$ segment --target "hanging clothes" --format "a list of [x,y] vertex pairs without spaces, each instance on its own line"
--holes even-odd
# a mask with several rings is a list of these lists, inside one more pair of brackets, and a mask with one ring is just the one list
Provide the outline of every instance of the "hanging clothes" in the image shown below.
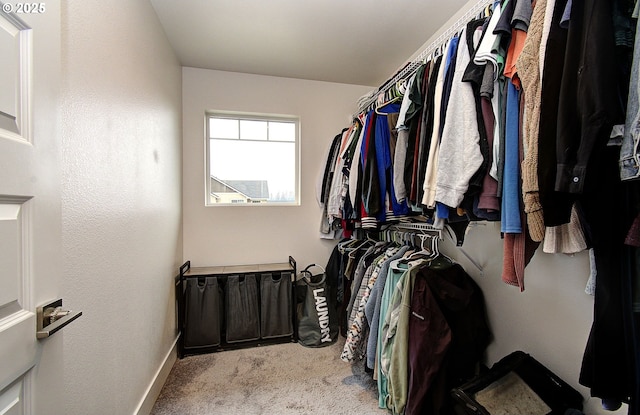
[[[478,200],[483,187],[485,177],[488,175],[488,170],[491,163],[491,153],[490,149],[493,141],[489,142],[489,138],[487,134],[487,124],[484,119],[485,115],[482,108],[482,95],[481,90],[486,66],[481,66],[475,63],[474,58],[484,32],[485,27],[488,23],[488,18],[483,18],[474,20],[468,23],[466,28],[467,46],[470,56],[470,60],[465,70],[461,81],[470,83],[473,93],[476,110],[477,125],[479,136],[479,147],[482,158],[482,163],[474,175],[469,180],[468,188],[464,195],[461,206],[466,212],[476,216]],[[495,218],[489,215],[484,215],[483,219],[491,220]],[[493,123],[492,113],[488,123]]]
[[411,154],[412,160],[411,184],[409,198],[410,205],[417,207],[418,201],[419,187],[423,184],[419,181],[420,159],[420,149],[426,133],[425,129],[426,127],[424,114],[425,108],[424,106],[431,74],[430,70],[431,64],[430,62],[421,67],[421,71],[422,81],[419,86],[420,87],[419,94],[417,98],[421,100],[418,114],[413,118],[413,124],[417,125],[412,145],[413,149]]
[[[432,50],[401,83],[394,80],[378,92],[381,101],[361,112],[355,123],[335,138],[326,161],[321,198],[324,207],[322,235],[338,235],[349,227],[372,230],[404,220],[425,220],[433,226],[448,226],[463,237],[468,220],[500,220],[503,239],[503,281],[524,291],[525,267],[536,252],[578,252],[592,247],[594,290],[594,320],[581,369],[580,382],[591,389],[591,394],[612,401],[629,401],[630,413],[637,413],[640,394],[640,363],[638,317],[633,311],[634,299],[639,297],[637,248],[624,245],[624,240],[639,212],[637,147],[638,126],[638,50],[632,55],[633,35],[630,16],[631,1],[495,0],[491,15],[452,30],[459,32]],[[348,339],[341,357],[350,363],[365,357],[378,375],[379,404],[395,413],[415,413],[446,408],[446,399],[436,391],[448,386],[456,329],[449,318],[431,321],[447,341],[421,346],[440,361],[433,361],[413,379],[409,366],[416,355],[403,322],[419,331],[422,320],[412,314],[414,305],[408,299],[422,298],[414,307],[426,307],[444,317],[450,317],[451,306],[439,296],[430,272],[394,274],[391,259],[402,255],[397,245],[384,244],[358,251],[357,260],[350,260],[349,287],[342,295]],[[603,205],[616,206],[616,215],[603,214]],[[420,335],[425,342],[432,332]],[[405,349],[409,362],[401,360]]]
[[385,286],[384,297],[386,304],[385,310],[381,310],[384,317],[380,322],[378,341],[376,350],[378,359],[378,389],[379,407],[389,409],[394,415],[404,413],[408,388],[407,378],[408,364],[408,353],[407,349],[408,341],[408,331],[407,316],[409,309],[411,293],[413,288],[413,281],[419,266],[425,260],[419,260],[411,262],[403,260],[395,260],[390,264],[388,282]]
[[424,185],[427,167],[430,153],[431,143],[434,127],[435,97],[435,91],[439,69],[441,63],[441,59],[437,59],[429,67],[428,82],[428,86],[425,93],[424,109],[422,115],[422,127],[420,133],[418,156],[418,167],[416,181],[414,185],[416,189],[416,195],[414,209],[418,211],[424,197]]
[[471,85],[461,81],[471,57],[467,45],[466,27],[460,35],[456,62],[452,63],[453,71],[451,90],[449,100],[452,104],[448,106],[443,102],[443,107],[447,115],[442,128],[437,175],[435,200],[447,206],[455,208],[460,206],[468,187],[469,181],[483,163],[483,157],[480,151],[480,136],[477,123],[478,119],[473,91]]
[[[369,326],[373,328],[368,337],[366,352],[367,353],[366,360],[367,367],[372,369],[375,367],[376,355],[376,350],[378,342],[378,337],[380,322],[380,314],[385,315],[388,304],[390,294],[394,288],[387,289],[387,279],[390,274],[390,266],[393,261],[402,257],[409,250],[410,246],[402,246],[386,261],[381,268],[379,275],[371,291],[369,299],[365,306],[365,313]],[[393,288],[395,285],[392,279],[389,283]]]
[[399,104],[390,104],[378,110],[380,114],[376,117],[376,121],[374,135],[374,143],[376,155],[377,168],[380,197],[380,204],[381,208],[376,215],[376,219],[380,222],[386,222],[387,210],[391,212],[393,216],[398,217],[403,216],[408,214],[408,208],[406,203],[401,203],[396,199],[395,192],[393,188],[393,170],[391,150],[391,136],[389,132],[389,128],[388,117],[382,114],[398,113],[400,109]]
[[370,111],[367,117],[367,124],[364,126],[365,132],[364,140],[361,147],[361,153],[360,157],[361,161],[363,174],[362,183],[362,216],[363,228],[376,226],[375,216],[379,214],[384,207],[380,205],[381,197],[377,159],[376,155],[375,136],[375,128],[377,115],[374,111]]
[[530,21],[527,38],[524,43],[522,51],[516,61],[516,66],[524,93],[524,110],[527,115],[523,128],[523,146],[524,158],[521,165],[522,187],[522,194],[527,223],[532,240],[539,242],[543,240],[545,230],[542,209],[540,202],[537,171],[538,161],[538,124],[540,119],[541,77],[539,64],[540,44],[542,39],[544,19],[547,5],[547,0],[537,0]]
[[362,196],[362,180],[363,170],[361,162],[362,147],[365,134],[365,127],[368,115],[362,114],[357,120],[360,124],[360,133],[355,146],[351,166],[349,172],[348,186],[350,203],[354,210],[355,215],[352,219],[356,220],[360,217]]
[[561,86],[567,35],[566,31],[560,27],[560,22],[567,0],[556,0],[545,50],[544,59],[544,68],[553,68],[553,70],[546,69],[542,78],[541,102],[540,111],[538,154],[538,176],[540,200],[543,210],[545,226],[555,226],[565,223],[561,218],[557,218],[556,212],[570,200],[567,193],[555,193],[556,161],[556,134],[558,123],[557,115],[559,111],[559,92]]
[[327,215],[331,218],[329,221],[343,219],[344,206],[347,190],[348,177],[347,172],[350,164],[349,153],[349,147],[353,145],[354,138],[358,135],[359,129],[357,124],[353,124],[347,129],[343,130],[341,137],[340,144],[337,151],[335,165],[333,172],[333,176],[329,187],[329,191],[327,203]]
[[618,94],[616,71],[616,60],[612,18],[612,7],[610,2],[587,1],[572,3],[565,55],[565,64],[563,69],[559,102],[557,141],[557,165],[554,191],[570,194],[562,206],[557,206],[552,213],[559,223],[568,223],[575,195],[583,192],[593,150],[600,150],[608,141],[614,124],[624,123],[624,112]]
[[[422,204],[428,208],[435,209],[435,201],[437,173],[439,161],[438,157],[439,153],[440,141],[439,130],[440,132],[441,113],[439,110],[442,104],[442,93],[444,85],[445,71],[446,66],[441,62],[445,59],[440,55],[436,64],[439,67],[438,70],[434,92],[434,110],[433,131],[430,141],[429,154],[424,179]],[[447,51],[451,46],[450,42],[447,46]]]
[[640,19],[638,19],[637,6],[636,4],[635,17],[638,21],[636,31],[635,44],[632,61],[631,76],[624,130],[624,134],[622,144],[620,158],[620,176],[622,180],[631,180],[640,178],[640,36],[637,35],[640,30]]
[[507,82],[507,89],[506,121],[505,138],[505,159],[501,214],[501,232],[514,234],[518,233],[522,233],[522,224],[520,216],[520,173],[519,169],[520,161],[519,109],[520,93],[512,82]]
[[416,170],[417,171],[416,151],[419,147],[418,142],[422,127],[422,120],[421,113],[423,109],[423,97],[425,89],[425,75],[429,76],[426,65],[420,65],[416,72],[414,81],[411,88],[408,93],[410,102],[406,116],[405,123],[408,129],[407,140],[407,146],[405,156],[403,178],[405,187],[407,190],[407,205],[415,205]]
[[335,238],[335,234],[338,229],[338,226],[333,217],[328,212],[329,196],[338,156],[338,152],[344,130],[340,134],[336,135],[332,141],[328,152],[328,156],[321,182],[320,183],[319,195],[318,200],[322,208],[322,218],[320,226],[320,231],[323,237]]
[[364,349],[367,343],[367,333],[369,329],[368,323],[365,316],[365,307],[376,281],[385,262],[395,254],[399,248],[394,246],[386,249],[384,253],[377,258],[373,267],[369,267],[370,271],[363,280],[358,292],[350,320],[350,326],[341,357],[342,360],[348,362],[363,358],[366,353]]
[[484,298],[479,287],[458,263],[447,266],[422,267],[417,275],[412,298],[409,331],[409,387],[407,405],[405,414],[439,413],[451,413],[449,391],[454,387],[475,376],[475,367],[482,358],[490,339],[490,332],[487,324]]
[[[409,133],[409,128],[407,124],[406,116],[411,102],[410,93],[404,95],[396,124],[396,128],[398,135],[393,161],[394,171],[393,175],[394,179],[394,185],[395,197],[399,203],[405,202],[407,197],[407,189],[405,183],[404,176],[407,153]],[[407,90],[412,90],[416,75],[412,75],[407,82]]]

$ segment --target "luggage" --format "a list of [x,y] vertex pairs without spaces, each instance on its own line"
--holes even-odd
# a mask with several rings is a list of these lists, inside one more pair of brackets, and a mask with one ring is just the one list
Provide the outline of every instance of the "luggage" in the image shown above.
[[583,398],[581,394],[528,354],[521,351],[516,351],[503,358],[492,366],[488,371],[463,385],[450,391],[454,401],[455,414],[460,415],[564,415],[568,409],[582,410]]

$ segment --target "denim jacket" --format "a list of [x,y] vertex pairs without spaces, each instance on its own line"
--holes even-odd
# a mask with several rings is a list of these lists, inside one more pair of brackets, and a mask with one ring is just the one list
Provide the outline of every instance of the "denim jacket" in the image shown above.
[[[627,111],[624,134],[621,148],[619,166],[620,164],[620,176],[621,180],[630,180],[640,178],[640,79],[640,36],[636,35],[629,92],[627,106]],[[640,19],[637,28],[640,31]]]

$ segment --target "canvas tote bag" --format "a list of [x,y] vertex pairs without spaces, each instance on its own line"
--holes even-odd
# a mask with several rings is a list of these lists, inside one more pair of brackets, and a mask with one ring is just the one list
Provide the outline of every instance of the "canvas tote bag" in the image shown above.
[[[336,300],[331,298],[325,271],[321,266],[312,263],[302,271],[296,287],[297,295],[297,310],[298,340],[301,345],[308,347],[322,347],[327,346],[335,342],[338,336],[338,323],[335,305]],[[309,270],[315,266],[323,272],[315,275]]]

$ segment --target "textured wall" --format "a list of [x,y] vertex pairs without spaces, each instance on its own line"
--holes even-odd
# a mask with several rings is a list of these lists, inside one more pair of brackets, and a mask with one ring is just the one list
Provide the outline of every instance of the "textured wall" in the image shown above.
[[64,414],[132,414],[175,339],[175,328],[173,279],[181,259],[181,74],[179,65],[148,1],[90,2],[69,0],[62,3],[62,181],[64,280],[60,294],[75,308],[85,313],[64,335]]
[[[271,262],[284,262],[292,254],[302,268],[313,261],[325,265],[333,244],[319,239],[321,211],[316,200],[315,183],[324,168],[326,152],[333,137],[349,124],[350,115],[356,110],[356,100],[373,88],[368,87],[188,68],[183,68],[183,165],[184,259],[192,261],[193,266]],[[204,118],[206,110],[221,110],[294,115],[300,116],[301,130],[301,205],[293,207],[237,206],[204,207]]]

